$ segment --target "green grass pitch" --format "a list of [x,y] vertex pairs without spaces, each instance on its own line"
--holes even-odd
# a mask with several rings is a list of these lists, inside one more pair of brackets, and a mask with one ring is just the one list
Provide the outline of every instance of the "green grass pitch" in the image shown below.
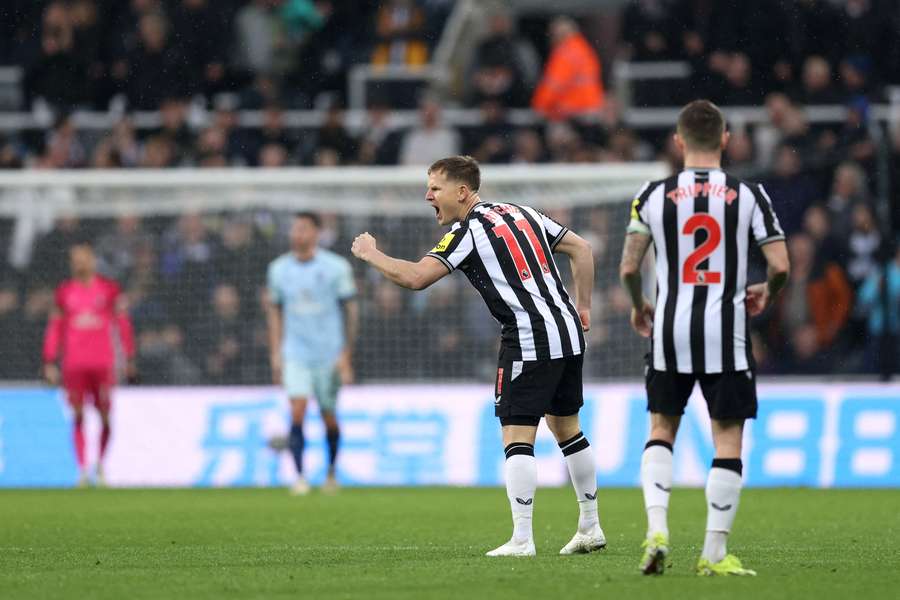
[[335,496],[288,497],[286,490],[46,490],[0,492],[0,598],[275,598],[332,599],[509,598],[521,599],[628,598],[773,598],[898,598],[900,561],[900,490],[745,489],[729,548],[760,575],[755,578],[698,578],[692,573],[702,544],[705,510],[702,490],[674,490],[670,511],[673,567],[662,577],[642,577],[636,571],[645,524],[640,490],[599,489],[600,512],[609,543],[607,550],[587,556],[561,557],[556,554],[573,532],[578,511],[570,488],[539,489],[535,502],[536,558],[488,559],[482,553],[507,540],[511,526],[503,489],[406,488],[402,489],[345,489]]

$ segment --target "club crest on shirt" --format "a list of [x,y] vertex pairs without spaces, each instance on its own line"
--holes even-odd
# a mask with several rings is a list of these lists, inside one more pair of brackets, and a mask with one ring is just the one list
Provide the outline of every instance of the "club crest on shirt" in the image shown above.
[[454,238],[454,233],[446,233],[443,237],[431,251],[432,252],[443,252],[447,249]]

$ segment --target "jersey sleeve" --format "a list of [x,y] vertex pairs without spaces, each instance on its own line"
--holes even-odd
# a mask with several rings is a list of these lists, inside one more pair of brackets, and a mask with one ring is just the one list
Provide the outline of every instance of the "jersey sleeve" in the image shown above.
[[542,213],[539,213],[542,219],[542,224],[547,236],[547,238],[552,252],[555,248],[569,230],[566,226],[561,225],[560,223]]
[[632,202],[629,223],[627,229],[627,233],[638,233],[650,235],[649,219],[647,218],[646,211],[647,204],[646,199],[646,192],[651,185],[648,181],[640,190]]
[[474,251],[474,244],[468,226],[453,229],[444,236],[430,252],[426,255],[437,259],[443,263],[448,269],[451,272],[462,264],[462,262]]
[[784,240],[785,236],[774,210],[771,200],[762,185],[757,185],[753,192],[756,202],[752,212],[751,225],[754,238],[759,246],[772,242]]
[[352,268],[348,261],[341,259],[339,266],[339,274],[336,282],[337,290],[337,296],[341,301],[349,300],[355,297],[357,293],[355,282],[353,277]]
[[269,299],[272,304],[280,306],[284,304],[282,295],[279,289],[277,278],[277,272],[276,263],[274,262],[269,264],[267,272],[267,292]]

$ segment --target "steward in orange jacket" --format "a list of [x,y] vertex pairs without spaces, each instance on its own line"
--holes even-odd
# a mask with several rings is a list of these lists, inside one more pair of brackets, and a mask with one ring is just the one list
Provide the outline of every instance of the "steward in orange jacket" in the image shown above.
[[550,32],[554,46],[532,100],[532,108],[552,120],[560,120],[576,115],[598,111],[604,105],[604,92],[601,66],[598,56],[572,20],[566,17],[560,17],[551,23]]

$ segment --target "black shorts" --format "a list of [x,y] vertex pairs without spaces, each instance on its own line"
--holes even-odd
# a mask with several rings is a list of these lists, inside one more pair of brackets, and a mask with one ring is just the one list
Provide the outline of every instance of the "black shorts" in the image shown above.
[[529,361],[521,361],[505,360],[501,349],[495,385],[495,415],[500,418],[522,416],[541,418],[546,414],[557,416],[567,416],[577,414],[583,404],[582,370],[583,364],[583,355],[578,355],[556,359]]
[[673,416],[684,414],[684,410],[696,382],[700,383],[702,393],[706,401],[710,417],[717,420],[733,420],[757,418],[757,400],[754,370],[709,374],[696,374],[659,371],[651,368],[647,370],[646,385],[648,400],[648,411]]

